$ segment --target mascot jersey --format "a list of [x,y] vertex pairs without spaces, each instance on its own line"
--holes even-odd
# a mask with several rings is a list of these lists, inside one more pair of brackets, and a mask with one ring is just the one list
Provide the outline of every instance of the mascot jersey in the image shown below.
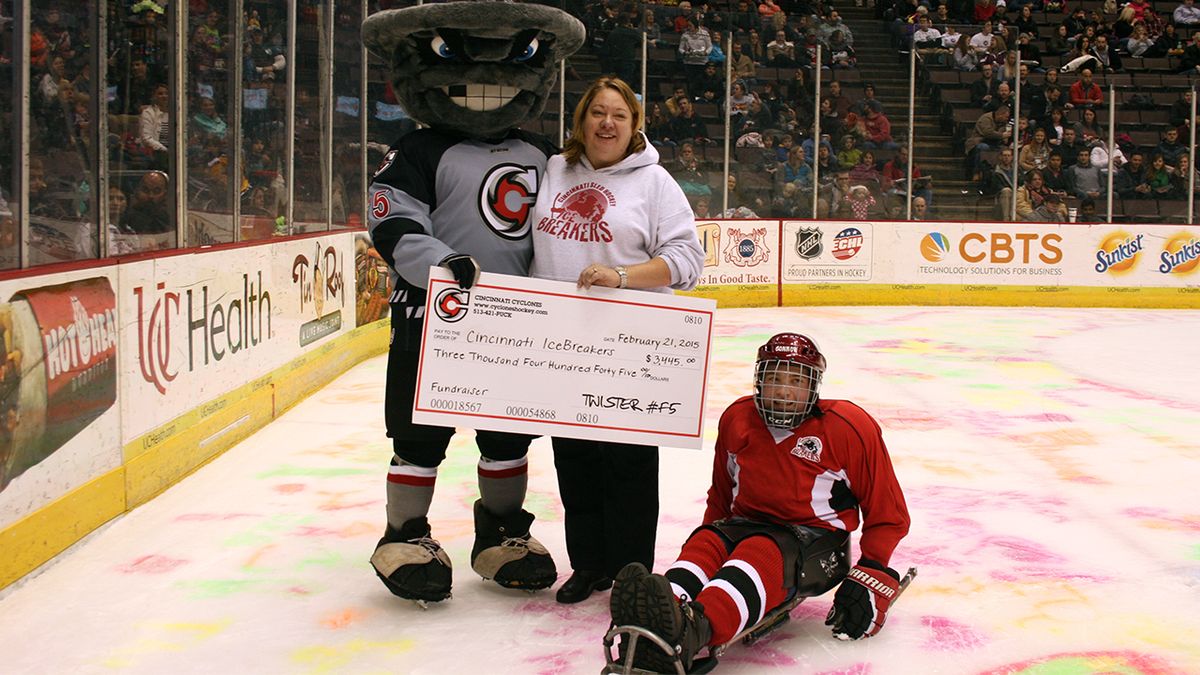
[[404,136],[390,149],[372,181],[369,229],[377,250],[391,268],[394,291],[390,300],[395,311],[404,312],[406,330],[393,336],[404,349],[418,349],[422,325],[429,269],[453,253],[472,255],[486,272],[526,276],[532,255],[530,217],[548,157],[557,150],[546,138],[515,129],[499,140],[484,140],[432,129],[420,129]]
[[732,516],[853,532],[858,527],[861,508],[864,525],[860,541],[861,556],[887,565],[894,550],[909,528],[910,518],[879,427],[870,415],[850,401],[821,399],[818,404],[822,413],[805,419],[797,428],[786,430],[766,427],[750,395],[733,403],[720,419],[713,474],[704,523]]

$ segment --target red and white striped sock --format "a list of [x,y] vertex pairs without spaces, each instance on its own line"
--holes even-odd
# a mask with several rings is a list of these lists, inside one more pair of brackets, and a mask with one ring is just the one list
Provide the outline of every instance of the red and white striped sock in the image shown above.
[[723,644],[743,629],[760,621],[766,612],[783,602],[787,592],[783,586],[783,559],[780,550],[771,538],[764,536],[753,536],[739,543],[721,568],[704,588],[697,599],[704,609],[713,631],[710,644]]

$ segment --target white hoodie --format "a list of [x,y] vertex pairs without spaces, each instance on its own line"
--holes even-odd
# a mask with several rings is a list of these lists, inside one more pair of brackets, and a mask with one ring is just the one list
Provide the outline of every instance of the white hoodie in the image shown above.
[[657,164],[659,152],[647,141],[645,149],[603,169],[593,169],[585,155],[571,167],[560,153],[549,159],[543,184],[539,188],[532,220],[534,255],[530,273],[534,277],[575,282],[584,268],[593,263],[609,266],[643,264],[654,257],[662,257],[671,271],[671,286],[644,290],[668,292],[672,289],[689,290],[696,285],[703,266],[704,255],[696,229],[693,213],[685,194],[668,172]]

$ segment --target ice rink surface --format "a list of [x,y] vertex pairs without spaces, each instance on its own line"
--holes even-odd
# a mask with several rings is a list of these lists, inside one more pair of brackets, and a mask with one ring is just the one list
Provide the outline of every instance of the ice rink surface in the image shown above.
[[[1200,312],[1087,309],[953,308],[748,308],[718,311],[704,451],[663,449],[657,563],[665,567],[702,515],[717,417],[728,403],[750,390],[754,349],[775,331],[796,330],[816,338],[830,364],[822,395],[855,400],[880,421],[908,501],[914,526],[893,557],[893,567],[918,566],[919,577],[895,606],[881,635],[859,642],[836,642],[822,624],[832,593],[799,605],[790,623],[758,644],[731,649],[716,672],[881,675],[895,673],[1026,673],[1039,675],[1200,673],[1200,377]],[[352,369],[266,428],[146,505],[111,523],[43,569],[0,595],[0,673],[599,673],[602,637],[608,623],[607,592],[574,606],[557,605],[552,593],[508,592],[475,576],[469,566],[478,456],[468,432],[459,433],[440,474],[430,522],[455,563],[455,597],[425,611],[388,594],[367,561],[384,526],[384,481],[390,453],[382,416],[385,356]],[[533,532],[556,555],[562,580],[568,572],[549,439],[538,439],[531,454],[528,508],[538,516]]]

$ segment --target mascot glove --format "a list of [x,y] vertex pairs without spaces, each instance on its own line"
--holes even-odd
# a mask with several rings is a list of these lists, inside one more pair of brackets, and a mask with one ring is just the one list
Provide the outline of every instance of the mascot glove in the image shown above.
[[481,269],[479,265],[471,255],[461,254],[452,254],[441,261],[439,265],[446,268],[451,272],[459,286],[465,290],[469,289],[479,281]]
[[844,640],[855,640],[877,634],[883,628],[889,606],[899,591],[899,574],[894,570],[874,561],[862,559],[849,573],[838,588],[825,624],[832,627],[834,637]]

